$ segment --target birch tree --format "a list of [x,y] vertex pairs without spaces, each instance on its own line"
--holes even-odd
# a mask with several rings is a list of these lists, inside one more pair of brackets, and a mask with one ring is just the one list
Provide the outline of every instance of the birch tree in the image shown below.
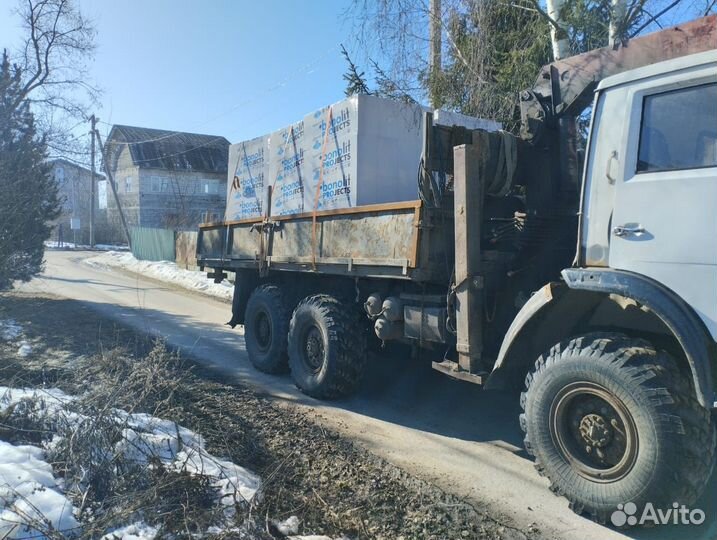
[[441,0],[441,21],[443,66],[438,74],[430,70],[429,30],[431,23],[429,0],[354,0],[352,18],[355,22],[354,35],[365,56],[353,58],[356,64],[380,68],[383,81],[419,102],[435,101],[436,105],[468,114],[499,120],[509,129],[516,129],[519,121],[517,110],[519,92],[532,86],[540,67],[554,60],[608,45],[620,46],[636,35],[658,29],[662,26],[701,16],[707,11],[714,10],[716,0],[705,0],[705,6],[678,0],[510,0]]
[[551,21],[549,27],[550,31],[553,59],[558,60],[570,56],[570,43],[568,37],[567,27],[563,15],[563,10],[565,6],[565,0],[547,0],[547,15]]

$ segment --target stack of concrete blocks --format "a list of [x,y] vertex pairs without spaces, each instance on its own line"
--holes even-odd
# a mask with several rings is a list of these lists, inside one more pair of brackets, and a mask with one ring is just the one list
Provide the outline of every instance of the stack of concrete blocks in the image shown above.
[[[227,220],[267,216],[265,199],[268,186],[272,187],[270,216],[278,216],[418,199],[418,170],[423,143],[424,107],[360,94],[308,114],[304,119],[273,134],[230,146],[230,181]],[[434,111],[434,124],[461,125],[470,129],[498,130],[500,124],[444,111]],[[234,184],[241,186],[249,185],[251,189],[232,189]],[[261,162],[255,157],[261,148],[264,152]],[[263,197],[258,191],[261,184]]]
[[438,109],[433,112],[433,124],[445,126],[460,126],[472,130],[476,130],[480,129],[488,131],[496,131],[502,129],[501,123],[491,120],[473,117],[450,111]]
[[269,184],[272,188],[271,197],[271,216],[277,216],[303,213],[311,209],[309,199],[314,191],[311,185],[311,176],[307,166],[306,160],[308,156],[304,121],[299,121],[270,135]]
[[269,157],[270,151],[269,136],[263,136],[231,145],[229,149],[229,159],[227,189],[227,205],[225,217],[226,221],[233,221],[258,217],[263,215],[266,208],[266,187],[270,177],[269,168]]

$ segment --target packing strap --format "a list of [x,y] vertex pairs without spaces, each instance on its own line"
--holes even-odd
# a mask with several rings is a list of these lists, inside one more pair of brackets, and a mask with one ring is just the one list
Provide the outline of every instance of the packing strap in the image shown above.
[[326,127],[320,157],[320,165],[318,182],[315,188],[315,194],[312,215],[312,268],[316,271],[316,253],[317,231],[317,218],[318,204],[323,183],[324,166],[327,146],[329,137],[329,133],[332,127],[333,115],[332,106],[329,106],[327,113]]

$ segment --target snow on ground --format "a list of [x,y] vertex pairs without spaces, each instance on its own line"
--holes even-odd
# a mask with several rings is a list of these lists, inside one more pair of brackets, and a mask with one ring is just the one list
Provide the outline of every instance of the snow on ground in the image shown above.
[[18,349],[17,354],[21,357],[28,357],[32,352],[32,346],[26,341],[22,341],[19,348]]
[[22,333],[22,327],[15,321],[11,319],[0,319],[0,338],[6,341],[12,341],[19,337]]
[[139,462],[147,462],[157,458],[166,466],[195,475],[201,475],[214,479],[213,485],[218,489],[220,502],[230,510],[236,502],[249,502],[255,497],[261,486],[261,481],[258,476],[246,469],[229,461],[218,458],[209,453],[204,446],[204,439],[198,434],[173,422],[144,414],[130,414],[116,409],[115,414],[120,424],[124,426],[122,440],[115,446],[115,451]]
[[186,270],[179,267],[174,262],[164,261],[145,261],[136,259],[131,253],[122,253],[110,251],[100,255],[89,258],[82,261],[92,266],[120,268],[166,282],[171,283],[190,290],[196,291],[219,298],[232,300],[234,286],[227,281],[217,284],[207,278],[205,272]]
[[53,474],[51,465],[44,460],[44,451],[40,448],[28,445],[16,446],[0,440],[0,538],[37,538],[39,533],[47,530],[47,522],[55,531],[61,531],[70,538],[80,525],[73,514],[76,510],[69,500],[64,496]]
[[[64,242],[60,243],[56,241],[45,241],[44,244],[46,248],[61,249],[93,249],[90,245],[78,244],[71,242]],[[129,247],[125,245],[101,244],[95,244],[94,249],[101,250],[128,251]]]
[[61,408],[75,398],[56,388],[43,389],[23,388],[13,388],[5,386],[0,386],[0,413],[5,412],[8,408],[18,404],[24,400],[31,400],[39,403],[41,409],[47,410],[49,414],[58,414]]
[[299,527],[300,521],[298,517],[293,515],[287,519],[281,522],[276,523],[276,526],[279,532],[286,536],[294,534],[298,534]]
[[289,540],[349,540],[345,537],[343,537],[332,539],[331,537],[323,535],[298,535],[299,525],[300,527],[300,521],[298,517],[293,515],[284,521],[275,523],[277,530]]
[[[169,468],[209,478],[218,491],[217,502],[224,506],[224,516],[231,519],[235,514],[235,503],[248,504],[257,496],[262,484],[259,476],[233,462],[216,457],[206,450],[202,436],[176,423],[146,414],[130,413],[114,408],[113,419],[122,429],[122,438],[114,447],[113,451],[150,468],[156,459]],[[43,516],[56,530],[79,530],[80,525],[73,515],[75,509],[65,496],[49,465],[44,459],[44,449],[30,445],[16,446],[0,440],[0,538],[22,538],[42,533]],[[0,413],[5,413],[22,402],[33,403],[32,414],[62,418],[65,424],[75,425],[90,418],[67,410],[64,406],[75,399],[58,389],[13,388],[0,386]],[[141,522],[137,522],[104,535],[103,540],[152,540],[159,531]],[[56,434],[52,441],[46,444],[48,450],[59,442]]]
[[[21,336],[23,331],[21,326],[15,321],[11,319],[0,319],[0,339],[9,342],[15,341]],[[18,356],[23,357],[27,357],[31,354],[33,349],[29,342],[25,340],[20,340],[17,352]]]
[[307,536],[306,535],[298,536],[287,536],[285,540],[349,540],[345,536],[338,538],[332,538],[329,536],[311,534]]
[[154,540],[158,533],[158,529],[150,526],[143,522],[138,522],[115,530],[103,536],[100,540]]

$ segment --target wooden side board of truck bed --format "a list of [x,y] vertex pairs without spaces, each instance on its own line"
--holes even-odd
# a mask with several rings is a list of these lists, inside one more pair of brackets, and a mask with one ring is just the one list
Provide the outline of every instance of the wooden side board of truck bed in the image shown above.
[[252,269],[316,272],[330,274],[397,278],[446,283],[452,270],[447,261],[452,261],[453,231],[453,219],[437,210],[425,208],[420,200],[317,212],[201,225],[197,245],[197,258],[200,266],[231,271],[239,269]]

